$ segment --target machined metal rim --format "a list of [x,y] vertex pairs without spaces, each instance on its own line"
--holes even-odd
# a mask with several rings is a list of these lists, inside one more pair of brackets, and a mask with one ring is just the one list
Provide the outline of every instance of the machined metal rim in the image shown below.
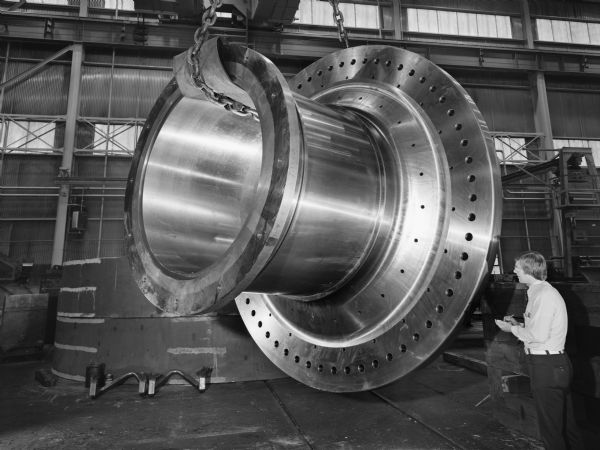
[[[288,199],[295,196],[301,175],[299,161],[301,149],[299,123],[291,92],[281,74],[271,62],[257,53],[235,46],[222,46],[219,40],[211,40],[202,49],[213,63],[205,69],[205,77],[236,77],[236,82],[249,96],[260,116],[260,127],[262,135],[262,160],[259,187],[254,202],[254,213],[249,216],[236,239],[218,262],[203,270],[189,273],[180,273],[169,270],[153,254],[145,236],[144,215],[142,210],[145,176],[154,141],[170,111],[184,96],[181,90],[189,90],[190,81],[181,76],[173,80],[163,92],[152,110],[140,136],[128,178],[125,200],[125,218],[126,240],[134,276],[141,290],[151,302],[164,311],[176,314],[193,314],[218,310],[232,301],[243,286],[251,282],[269,260],[280,237],[286,230],[290,213],[286,210],[292,204]],[[251,116],[240,120],[252,121]]]
[[[460,323],[466,309],[490,270],[499,228],[500,209],[499,176],[492,142],[482,116],[469,96],[450,75],[426,59],[401,49],[381,46],[363,46],[340,51],[321,59],[297,75],[289,84],[295,92],[315,101],[356,110],[393,133],[393,125],[399,116],[392,113],[398,101],[386,103],[386,99],[409,97],[414,119],[431,125],[436,135],[432,142],[439,143],[444,159],[418,168],[420,175],[429,171],[448,176],[447,183],[431,187],[448,189],[438,197],[446,221],[438,227],[430,246],[435,255],[418,267],[428,275],[410,287],[415,287],[414,298],[395,291],[378,293],[367,286],[363,291],[376,303],[385,297],[397,302],[393,319],[381,321],[357,339],[352,336],[329,336],[306,332],[301,324],[322,314],[327,297],[319,302],[293,305],[274,296],[257,293],[244,293],[236,299],[239,311],[255,341],[273,362],[291,376],[315,388],[339,392],[371,389],[391,382],[415,369],[433,355]],[[401,264],[391,266],[381,274],[379,287],[397,278],[411,276]],[[412,237],[403,230],[406,241],[400,248],[405,248],[426,236]],[[396,151],[410,154],[411,146],[396,142]],[[297,309],[303,309],[302,322],[298,318]],[[424,210],[432,209],[434,204],[424,204]],[[334,305],[347,304],[338,300],[329,302]],[[422,185],[412,189],[418,195]],[[296,316],[296,321],[289,320],[289,314]],[[412,216],[420,211],[405,211]],[[369,95],[376,101],[365,101]],[[343,288],[336,294],[344,296]]]

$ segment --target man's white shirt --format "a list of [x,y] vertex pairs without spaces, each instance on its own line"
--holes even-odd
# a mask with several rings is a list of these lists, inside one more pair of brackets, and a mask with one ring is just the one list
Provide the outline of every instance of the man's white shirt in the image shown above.
[[524,327],[518,326],[511,326],[510,331],[520,340],[524,342],[525,349],[534,352],[556,352],[564,350],[568,324],[568,319],[565,302],[558,291],[546,281],[540,281],[528,286],[528,302],[524,316],[525,322]]

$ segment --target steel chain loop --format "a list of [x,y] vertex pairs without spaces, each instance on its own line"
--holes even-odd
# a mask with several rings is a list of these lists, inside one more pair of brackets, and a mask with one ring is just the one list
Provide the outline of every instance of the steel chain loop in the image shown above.
[[342,13],[339,7],[339,0],[328,0],[329,4],[333,7],[333,18],[338,30],[338,37],[340,42],[344,44],[347,49],[349,46],[348,33],[344,26],[344,18]]
[[241,116],[250,116],[258,122],[259,118],[256,110],[221,93],[217,92],[206,84],[201,74],[199,59],[199,53],[202,46],[208,38],[208,29],[216,22],[217,16],[216,10],[222,6],[223,0],[210,0],[210,7],[203,13],[201,26],[197,28],[194,34],[194,45],[188,50],[187,59],[191,67],[192,79],[194,83],[206,96],[211,101],[217,104],[223,105],[226,110]]

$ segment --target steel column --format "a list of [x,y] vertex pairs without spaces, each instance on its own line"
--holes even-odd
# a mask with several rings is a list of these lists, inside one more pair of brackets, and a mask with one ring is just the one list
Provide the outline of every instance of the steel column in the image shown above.
[[542,148],[553,148],[553,136],[546,85],[544,72],[537,71],[530,76],[530,82],[533,89],[534,123],[535,121],[536,132],[541,133],[542,135]]
[[403,40],[402,12],[402,0],[392,2],[393,13],[394,35],[395,40]]
[[[534,112],[534,121],[536,128],[536,132],[542,133],[541,140],[541,147],[545,149],[554,149],[553,136],[549,107],[545,77],[545,73],[538,71],[530,75],[530,80],[533,90]],[[552,251],[553,255],[563,255],[563,248],[564,232],[563,230],[560,211],[556,210],[554,205],[548,203],[547,208],[554,211],[553,217],[551,236],[555,237],[551,241]],[[546,152],[542,152],[542,158],[547,158],[551,156]]]
[[[83,57],[83,44],[74,44],[72,47],[73,52],[70,79],[65,130],[64,146],[61,164],[61,170],[70,174],[75,146],[75,138],[80,99],[81,70]],[[63,183],[60,187],[54,235],[53,248],[51,262],[52,266],[58,265],[62,266],[68,217],[67,217],[70,188],[69,184]]]
[[88,17],[88,0],[80,0],[80,5],[79,16],[82,17]]
[[534,47],[533,32],[532,28],[531,17],[528,0],[521,0],[522,16],[523,32],[524,38],[527,48],[533,49]]
[[[6,149],[7,135],[7,122],[3,116],[0,122],[1,126],[2,125],[0,137],[1,141],[0,166],[0,182],[2,178],[3,169],[4,157]],[[2,76],[2,82],[0,90],[0,113],[3,107],[4,101],[4,95],[5,89],[4,85],[6,80],[8,67],[8,60],[10,49],[10,43],[7,43],[6,49],[6,53],[4,59],[4,66]]]

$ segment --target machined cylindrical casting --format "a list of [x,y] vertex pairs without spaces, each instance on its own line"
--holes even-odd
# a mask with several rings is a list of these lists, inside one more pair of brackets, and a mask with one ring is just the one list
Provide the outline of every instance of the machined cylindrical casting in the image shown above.
[[192,83],[187,64],[176,65],[176,76],[158,100],[141,135],[129,179],[126,203],[126,228],[132,266],[139,285],[150,301],[165,311],[184,314],[217,311],[234,299],[252,337],[271,360],[290,375],[316,388],[337,391],[363,390],[386,384],[406,374],[430,358],[455,329],[490,269],[500,222],[499,173],[487,127],[471,98],[449,75],[424,58],[401,49],[383,46],[365,46],[342,50],[321,59],[287,82],[271,61],[251,50],[211,39],[202,48],[201,76],[210,87],[256,110],[256,115],[240,114],[209,98]]

